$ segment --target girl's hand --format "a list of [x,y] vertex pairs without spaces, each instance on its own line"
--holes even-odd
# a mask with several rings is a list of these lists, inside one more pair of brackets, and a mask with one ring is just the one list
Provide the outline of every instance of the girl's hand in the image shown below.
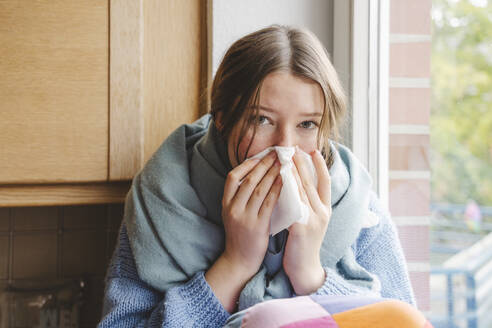
[[224,194],[222,202],[222,216],[226,233],[225,250],[222,256],[232,267],[233,272],[242,272],[248,279],[256,273],[261,265],[268,247],[269,236],[270,218],[281,190],[280,165],[274,150],[260,160],[247,160],[235,168],[228,174],[224,189]]
[[324,283],[325,277],[325,272],[321,265],[320,256],[320,250],[331,216],[331,181],[326,163],[319,151],[315,150],[311,154],[318,178],[318,187],[316,188],[312,176],[306,163],[297,150],[293,158],[296,168],[294,170],[302,200],[309,207],[310,215],[307,224],[296,223],[290,226],[283,261],[283,267],[291,282],[297,295],[305,295],[316,291]]

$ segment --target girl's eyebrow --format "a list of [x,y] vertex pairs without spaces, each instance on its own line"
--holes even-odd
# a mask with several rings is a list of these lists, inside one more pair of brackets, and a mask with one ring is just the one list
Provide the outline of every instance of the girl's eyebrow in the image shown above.
[[[313,117],[321,117],[322,115],[322,113],[320,112],[308,112],[304,113],[300,113],[300,116]],[[259,105],[261,106],[258,106],[259,109],[267,111],[267,112],[276,113],[277,111],[271,108],[263,106]]]

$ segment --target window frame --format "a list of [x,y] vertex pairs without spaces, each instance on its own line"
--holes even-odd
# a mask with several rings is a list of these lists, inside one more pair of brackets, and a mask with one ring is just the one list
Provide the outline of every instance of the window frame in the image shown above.
[[334,0],[333,21],[333,63],[339,75],[347,94],[349,111],[349,122],[348,129],[343,137],[346,143],[367,169],[373,180],[373,188],[385,206],[388,207],[389,161],[388,157],[389,147],[389,100],[389,0]]

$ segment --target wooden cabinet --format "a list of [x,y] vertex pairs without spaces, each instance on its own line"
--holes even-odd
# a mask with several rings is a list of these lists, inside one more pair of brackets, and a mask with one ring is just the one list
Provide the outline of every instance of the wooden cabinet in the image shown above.
[[180,124],[192,121],[205,112],[206,102],[202,96],[210,77],[208,23],[209,1],[147,0],[110,1],[92,0],[67,1],[55,0],[32,1],[2,0],[0,7],[0,206],[96,203],[110,201],[123,201],[131,179],[142,167],[168,134]]

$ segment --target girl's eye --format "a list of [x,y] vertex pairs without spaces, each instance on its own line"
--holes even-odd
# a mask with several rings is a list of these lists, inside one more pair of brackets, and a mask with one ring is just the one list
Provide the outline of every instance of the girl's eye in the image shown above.
[[306,129],[312,129],[317,127],[319,125],[316,122],[312,121],[305,121],[301,123],[300,124],[301,128]]
[[269,122],[267,117],[263,116],[259,115],[261,116],[258,116],[258,125],[262,125],[270,123]]

